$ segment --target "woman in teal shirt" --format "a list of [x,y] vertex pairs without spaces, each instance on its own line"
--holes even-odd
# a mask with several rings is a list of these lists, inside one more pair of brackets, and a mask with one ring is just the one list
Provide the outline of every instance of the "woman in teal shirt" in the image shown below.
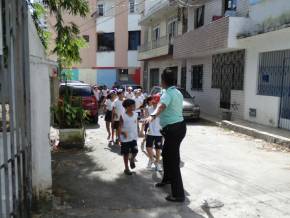
[[166,197],[166,200],[176,202],[184,202],[185,198],[183,184],[180,169],[180,146],[186,134],[186,124],[185,124],[182,112],[183,112],[183,96],[180,92],[175,86],[175,78],[172,72],[167,68],[162,74],[162,86],[165,90],[161,97],[161,103],[153,114],[149,117],[147,122],[151,122],[158,116],[160,116],[160,123],[162,127],[162,131],[161,132],[165,139],[162,153],[163,159],[164,174],[163,178],[161,182],[156,184],[156,187],[163,187],[166,185],[171,184],[172,194]]

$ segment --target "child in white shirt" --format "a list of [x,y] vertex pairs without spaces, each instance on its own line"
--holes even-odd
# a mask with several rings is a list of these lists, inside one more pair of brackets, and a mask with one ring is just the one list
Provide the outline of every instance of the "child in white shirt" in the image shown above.
[[131,170],[135,168],[135,157],[137,156],[138,150],[137,142],[138,136],[138,116],[135,112],[135,101],[130,99],[126,99],[123,103],[124,109],[125,107],[126,112],[121,115],[119,128],[118,135],[121,142],[121,153],[123,156],[124,163],[125,167],[124,173],[127,175],[132,175],[132,172],[130,170],[128,165],[129,161],[129,155],[131,152],[130,166]]
[[[114,143],[115,130],[116,132],[116,137],[118,133],[117,132],[119,128],[121,115],[126,112],[123,106],[124,95],[124,91],[122,89],[118,89],[120,90],[117,90],[117,94],[118,98],[114,101],[113,108],[113,112],[112,129],[112,140]],[[119,139],[117,139],[116,142],[116,144],[119,144]]]
[[105,99],[104,107],[105,117],[107,133],[108,133],[108,138],[106,139],[110,140],[111,136],[111,129],[112,117],[113,103],[115,100],[116,96],[116,92],[114,91],[110,91],[109,96],[108,94],[106,101]]
[[[153,163],[154,163],[157,171],[162,171],[162,166],[161,168],[160,160],[163,143],[163,139],[162,135],[160,131],[161,129],[159,116],[153,122],[149,123],[149,127],[147,132],[146,141],[146,148],[149,158],[148,164],[146,168],[151,169]],[[149,105],[153,105],[148,108],[148,111],[149,115],[153,113],[156,109],[159,103],[160,99],[160,95],[154,95],[149,103]],[[154,154],[153,147],[154,147],[156,155],[156,158],[154,162]]]

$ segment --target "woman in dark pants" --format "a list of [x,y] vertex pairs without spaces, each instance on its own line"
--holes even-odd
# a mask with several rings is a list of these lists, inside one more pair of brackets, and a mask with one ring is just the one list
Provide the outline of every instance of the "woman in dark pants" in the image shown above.
[[152,122],[158,115],[160,118],[160,124],[162,127],[162,133],[165,139],[162,153],[163,159],[164,170],[164,174],[163,178],[161,182],[156,184],[156,187],[163,187],[168,184],[172,184],[171,185],[172,194],[166,197],[166,200],[176,202],[184,202],[185,197],[182,179],[180,169],[180,146],[186,134],[186,125],[183,118],[183,96],[180,91],[176,89],[175,84],[175,78],[173,73],[167,68],[162,74],[162,87],[166,90],[162,93],[160,104],[156,110],[147,120],[147,122]]

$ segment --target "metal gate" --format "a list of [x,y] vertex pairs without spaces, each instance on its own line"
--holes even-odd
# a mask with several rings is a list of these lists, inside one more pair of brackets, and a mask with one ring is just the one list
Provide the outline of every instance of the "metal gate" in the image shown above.
[[258,85],[258,94],[260,95],[280,97],[280,111],[278,124],[280,128],[284,128],[290,130],[290,50],[285,50],[283,51],[276,51],[261,53],[260,56],[259,66]]
[[281,93],[280,110],[279,127],[282,128],[289,129],[290,131],[290,52],[286,53],[285,54],[285,55],[283,63],[283,72],[282,76]]
[[227,109],[231,109],[231,93],[233,77],[233,65],[229,64],[230,65],[225,65],[222,67],[221,82],[222,83],[220,93],[220,108]]
[[28,28],[28,6],[24,0],[0,0],[1,17],[2,25],[0,21],[0,39],[4,46],[0,46],[0,140],[0,217],[30,217],[30,209],[32,196],[31,183],[31,141],[30,120],[29,65]]

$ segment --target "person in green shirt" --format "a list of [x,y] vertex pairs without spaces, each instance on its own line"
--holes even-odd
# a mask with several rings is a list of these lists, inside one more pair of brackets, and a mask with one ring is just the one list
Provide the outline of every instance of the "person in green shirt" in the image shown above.
[[161,76],[162,82],[162,86],[165,90],[163,92],[159,106],[157,108],[150,116],[146,121],[147,123],[151,122],[159,116],[160,118],[160,124],[162,128],[161,132],[164,138],[164,143],[162,152],[164,172],[163,178],[161,182],[154,185],[157,187],[163,187],[169,184],[171,185],[172,194],[164,198],[168,201],[177,202],[184,202],[185,197],[181,173],[180,170],[180,146],[186,134],[186,124],[185,124],[182,112],[183,112],[183,96],[180,92],[175,86],[175,78],[173,74],[170,69],[165,69]]

